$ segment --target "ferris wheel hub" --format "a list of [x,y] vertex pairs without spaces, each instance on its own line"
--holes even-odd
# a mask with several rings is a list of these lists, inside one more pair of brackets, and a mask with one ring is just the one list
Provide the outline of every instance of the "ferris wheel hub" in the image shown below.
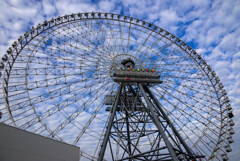
[[126,67],[130,68],[134,68],[135,66],[135,65],[134,61],[129,58],[127,59],[125,59],[120,63]]
[[112,68],[111,75],[113,79],[114,82],[121,83],[145,83],[149,85],[152,84],[159,84],[163,82],[160,80],[160,76],[156,70],[157,69],[149,68],[144,68],[143,65],[139,59],[129,54],[121,54],[114,57],[112,63]]

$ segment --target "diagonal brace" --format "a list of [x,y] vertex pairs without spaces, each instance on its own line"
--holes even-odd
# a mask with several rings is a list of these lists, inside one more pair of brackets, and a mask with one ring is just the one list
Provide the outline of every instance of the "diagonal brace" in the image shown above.
[[104,138],[99,154],[98,161],[102,161],[104,156],[107,145],[107,143],[109,139],[110,132],[113,124],[114,118],[116,114],[116,110],[118,103],[120,99],[120,95],[122,90],[122,85],[121,83],[117,94],[115,98],[115,101],[112,107],[110,113],[111,111],[111,114],[107,127],[104,137]]
[[164,141],[170,154],[170,157],[171,155],[173,161],[178,161],[175,151],[174,152],[173,148],[166,135],[164,132],[164,131],[159,121],[159,120],[156,115],[154,111],[153,106],[150,101],[146,94],[144,89],[143,88],[143,87],[139,82],[138,85],[140,89],[147,104],[149,109],[150,109],[150,112],[152,116],[151,118],[152,118],[154,123],[157,127],[159,131],[162,135]]

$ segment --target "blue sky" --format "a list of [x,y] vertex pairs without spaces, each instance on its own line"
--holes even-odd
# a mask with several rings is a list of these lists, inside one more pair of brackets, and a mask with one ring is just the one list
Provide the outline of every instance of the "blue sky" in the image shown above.
[[108,12],[122,14],[145,20],[165,29],[179,37],[199,53],[216,72],[228,93],[235,115],[234,120],[236,124],[234,128],[237,134],[234,135],[235,144],[232,144],[233,151],[230,155],[230,160],[237,160],[240,156],[238,152],[240,148],[239,142],[240,138],[238,134],[240,126],[239,122],[240,110],[240,49],[240,1],[238,0],[189,0],[174,0],[170,1],[166,0],[157,0],[153,1],[145,0],[114,0],[110,1],[84,0],[61,0],[57,1],[47,0],[0,0],[0,58],[6,51],[7,47],[11,45],[18,37],[33,26],[55,17],[73,13],[98,11],[103,12]]

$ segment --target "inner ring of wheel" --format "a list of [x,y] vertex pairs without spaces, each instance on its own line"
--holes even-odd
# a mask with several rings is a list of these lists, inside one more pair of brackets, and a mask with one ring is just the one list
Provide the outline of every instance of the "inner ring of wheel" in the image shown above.
[[118,70],[122,67],[126,67],[121,63],[124,61],[128,59],[133,61],[135,65],[135,67],[139,68],[143,68],[143,65],[139,59],[132,55],[128,54],[120,54],[116,55],[114,58],[113,56],[112,63],[110,70],[110,74],[111,78],[113,76],[113,72],[114,70]]

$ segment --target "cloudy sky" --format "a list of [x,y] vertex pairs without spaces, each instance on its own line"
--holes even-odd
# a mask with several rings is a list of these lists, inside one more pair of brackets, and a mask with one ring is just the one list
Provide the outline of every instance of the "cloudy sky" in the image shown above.
[[238,134],[240,126],[239,122],[240,110],[240,50],[240,0],[234,0],[174,0],[170,1],[166,0],[114,0],[110,1],[84,0],[70,0],[66,1],[62,0],[57,1],[47,0],[0,0],[0,58],[6,53],[7,47],[11,45],[18,37],[33,26],[55,17],[73,13],[98,11],[122,14],[145,20],[165,29],[179,37],[188,44],[206,59],[208,63],[216,72],[228,93],[234,112],[235,130],[237,134],[234,135],[235,142],[232,146],[234,151],[230,154],[230,160],[237,160],[240,156],[238,152],[240,148],[239,142],[240,138]]

